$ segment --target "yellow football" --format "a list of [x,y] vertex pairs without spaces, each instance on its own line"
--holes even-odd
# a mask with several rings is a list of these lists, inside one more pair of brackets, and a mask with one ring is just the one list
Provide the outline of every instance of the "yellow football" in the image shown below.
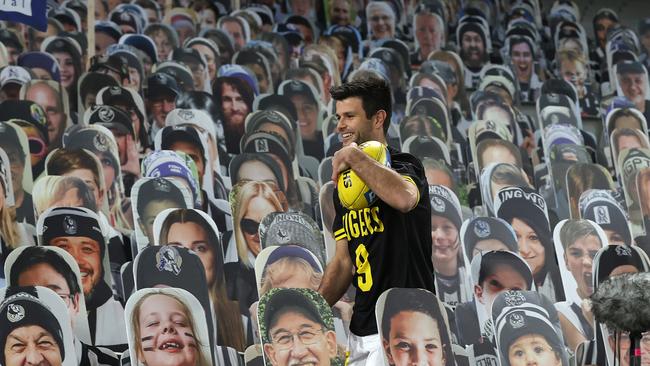
[[[369,207],[375,201],[376,196],[369,188],[366,184],[351,168],[340,173],[337,186],[339,200],[343,206],[350,210],[357,210]],[[390,166],[390,155],[386,145],[376,141],[367,141],[358,147],[374,160],[386,166]]]

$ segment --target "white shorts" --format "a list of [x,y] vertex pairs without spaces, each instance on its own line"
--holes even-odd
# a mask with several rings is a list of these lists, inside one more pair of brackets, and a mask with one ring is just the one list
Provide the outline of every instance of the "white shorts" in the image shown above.
[[366,336],[357,336],[352,333],[349,334],[348,343],[349,355],[346,361],[346,366],[380,366],[385,365],[385,359],[383,353],[380,336],[378,334]]

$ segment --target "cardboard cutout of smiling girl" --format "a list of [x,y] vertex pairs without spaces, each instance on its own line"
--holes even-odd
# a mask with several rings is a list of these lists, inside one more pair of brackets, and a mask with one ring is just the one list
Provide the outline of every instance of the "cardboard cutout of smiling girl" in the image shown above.
[[199,301],[187,291],[177,288],[149,288],[139,290],[132,294],[126,304],[125,311],[125,316],[131,363],[135,365],[158,365],[163,363],[167,365],[178,366],[213,366],[212,354],[205,314]]
[[594,332],[591,312],[587,302],[593,291],[593,259],[598,251],[603,247],[608,245],[607,237],[601,228],[594,222],[582,219],[571,219],[560,221],[556,226],[553,233],[554,244],[566,297],[566,301],[555,303],[562,323],[563,333],[570,349],[575,349],[579,343],[594,338]]

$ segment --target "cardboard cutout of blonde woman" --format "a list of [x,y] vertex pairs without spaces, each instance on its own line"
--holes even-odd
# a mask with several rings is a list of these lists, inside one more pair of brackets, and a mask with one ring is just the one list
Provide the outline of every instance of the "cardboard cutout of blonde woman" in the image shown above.
[[168,208],[193,208],[193,203],[192,194],[187,186],[173,178],[139,178],[132,187],[131,198],[133,214],[133,219],[136,224],[135,231],[135,236],[138,249],[141,249],[154,242],[153,227],[154,221],[157,215],[162,211]]
[[497,216],[510,224],[515,232],[520,255],[527,262],[534,276],[537,292],[547,297],[553,302],[564,301],[565,297],[554,248],[552,234],[549,221],[546,202],[533,188],[507,187],[498,191],[495,201],[495,209]]
[[343,366],[343,359],[342,352],[337,347],[332,310],[322,296],[315,291],[308,289],[285,288],[271,289],[260,299],[258,310],[259,327],[263,346],[265,363],[269,366],[285,366],[302,363],[305,358],[304,350],[308,350],[310,362],[316,365],[333,366]]
[[29,364],[34,357],[34,348],[38,346],[38,354],[41,358],[40,362],[53,366],[74,366],[78,364],[73,343],[74,339],[65,303],[55,292],[48,288],[38,286],[34,287],[7,287],[0,290],[0,346],[3,351],[0,355],[0,365],[13,366]]
[[429,366],[455,366],[456,364],[452,350],[452,339],[446,312],[443,303],[433,294],[427,290],[419,289],[394,288],[385,291],[378,299],[376,306],[377,324],[380,334],[386,364],[392,366],[405,366],[417,363],[423,363]]
[[16,208],[16,222],[27,224],[28,231],[33,232],[36,223],[33,211],[32,198],[31,194],[32,190],[33,182],[31,166],[29,159],[30,155],[29,148],[28,139],[24,131],[18,126],[11,122],[2,122],[0,125],[0,149],[3,149],[7,156],[10,164],[14,200],[14,204]]
[[125,314],[131,364],[138,365],[158,365],[163,364],[175,366],[213,366],[212,356],[205,314],[199,301],[187,291],[177,288],[150,288],[139,290],[132,294],[126,304]]
[[34,193],[33,197],[35,213],[37,218],[45,211],[49,208],[56,207],[84,207],[94,212],[97,212],[97,205],[93,193],[86,183],[80,178],[72,176],[46,175],[42,175],[34,182]]
[[601,228],[594,222],[582,219],[570,219],[561,221],[556,225],[553,234],[555,249],[567,301],[555,303],[561,321],[563,333],[569,349],[575,349],[581,343],[594,338],[594,332],[591,312],[587,302],[593,291],[593,260],[598,250],[608,245],[607,237]]
[[322,232],[319,227],[313,219],[307,215],[301,212],[276,213],[267,214],[260,223],[259,230],[260,244],[263,249],[272,246],[290,245],[291,244],[300,246],[308,250],[316,255],[320,264],[324,267],[326,263],[326,257],[325,245]]
[[631,224],[632,233],[634,237],[639,236],[644,234],[642,213],[641,210],[641,203],[638,195],[637,184],[637,175],[640,170],[650,167],[650,149],[636,148],[622,150],[618,158],[618,163],[621,173],[620,185],[621,185],[625,194],[625,202],[630,220]]
[[71,322],[71,326],[75,337],[86,344],[91,344],[91,339],[88,324],[85,300],[79,266],[68,252],[58,247],[50,247],[32,246],[18,248],[10,253],[6,260],[4,271],[8,286],[41,286],[49,288],[56,292],[64,301]]
[[240,304],[244,309],[248,309],[252,303],[258,300],[255,277],[254,266],[255,259],[262,249],[259,231],[260,223],[269,213],[285,212],[272,187],[263,182],[249,181],[251,182],[241,182],[234,186],[230,193],[230,201],[232,209],[234,229],[233,234],[228,243],[225,258],[237,257],[239,261],[226,263],[225,270],[231,298],[239,300]]
[[126,335],[124,327],[115,327],[116,321],[121,322],[124,316],[123,306],[113,296],[113,283],[108,252],[108,230],[104,221],[95,213],[85,208],[77,207],[55,207],[47,210],[40,216],[37,225],[37,230],[39,238],[39,245],[59,247],[72,255],[79,266],[88,315],[92,345],[103,346],[118,350],[124,350],[126,345]]
[[[596,291],[601,283],[612,277],[621,275],[625,273],[633,273],[646,272],[650,270],[650,261],[644,251],[635,246],[610,245],[600,249],[594,258],[593,265],[593,273],[594,291]],[[629,366],[629,356],[630,342],[629,335],[624,332],[618,332],[614,329],[609,329],[606,325],[596,322],[596,344],[597,364],[602,365],[606,363],[611,366]],[[644,335],[641,343],[642,363],[650,360],[650,349],[648,345],[650,336]]]
[[616,175],[619,181],[622,179],[622,168],[619,164],[619,157],[622,151],[626,149],[637,148],[650,149],[650,142],[647,134],[640,130],[628,128],[617,128],[612,131],[610,138],[610,147],[613,160],[613,165],[615,169]]
[[109,212],[109,220],[116,223],[117,227],[127,230],[132,228],[132,224],[122,210],[122,204],[125,199],[125,195],[122,171],[117,144],[114,135],[106,127],[95,124],[86,127],[78,125],[67,128],[63,136],[63,147],[67,149],[85,149],[94,153],[101,163],[106,190]]
[[537,365],[554,366],[569,366],[569,358],[565,347],[557,313],[551,302],[542,295],[531,291],[507,291],[500,294],[495,298],[492,310],[492,315],[496,330],[496,341],[501,366]]

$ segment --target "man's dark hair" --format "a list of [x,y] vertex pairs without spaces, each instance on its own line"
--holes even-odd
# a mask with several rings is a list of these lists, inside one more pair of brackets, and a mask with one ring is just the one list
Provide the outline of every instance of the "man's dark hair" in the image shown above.
[[369,78],[358,79],[348,82],[330,89],[330,94],[334,100],[339,101],[353,97],[360,97],[362,100],[362,105],[368,119],[373,116],[380,110],[386,111],[386,118],[383,125],[384,133],[387,132],[390,124],[392,112],[392,105],[391,90],[389,84],[384,80],[377,77],[367,77]]
[[141,185],[138,192],[137,205],[137,209],[140,219],[143,219],[145,214],[146,208],[151,202],[166,201],[170,201],[176,203],[178,207],[185,207],[186,203],[182,193],[176,186],[171,183],[169,183],[171,190],[161,198],[160,192],[150,187],[154,183],[151,181]]
[[479,273],[478,284],[481,286],[488,276],[495,274],[500,266],[507,266],[521,274],[522,278],[526,281],[528,288],[520,290],[529,290],[532,284],[533,279],[529,267],[521,260],[516,260],[510,255],[503,253],[500,251],[486,253],[482,259],[484,261],[481,265]]
[[402,312],[415,312],[424,314],[436,321],[441,340],[445,362],[445,366],[455,365],[450,337],[446,327],[446,323],[441,312],[446,311],[444,307],[440,307],[438,302],[432,294],[424,290],[420,289],[394,288],[388,292],[384,306],[381,325],[382,337],[388,340],[390,335],[391,323],[392,318]]
[[16,259],[11,268],[9,280],[9,284],[13,286],[17,286],[19,276],[33,266],[40,264],[46,264],[50,266],[64,278],[70,290],[70,295],[75,295],[81,293],[81,289],[77,281],[77,277],[70,266],[65,259],[53,251],[41,246],[27,247]]

